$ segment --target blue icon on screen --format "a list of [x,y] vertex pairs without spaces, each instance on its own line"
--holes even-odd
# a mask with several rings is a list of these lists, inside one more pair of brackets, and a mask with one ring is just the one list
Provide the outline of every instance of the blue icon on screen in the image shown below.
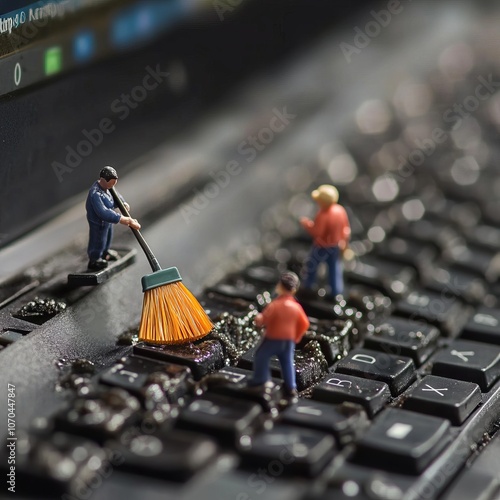
[[82,63],[87,62],[93,58],[95,54],[96,48],[96,43],[95,34],[90,31],[79,32],[75,38],[73,48],[74,58],[77,62]]
[[145,42],[151,39],[184,17],[186,13],[186,5],[183,1],[177,0],[144,0],[131,7],[126,8],[118,13],[114,19],[112,24],[111,39],[114,46],[120,48],[128,48],[133,46],[139,42]]

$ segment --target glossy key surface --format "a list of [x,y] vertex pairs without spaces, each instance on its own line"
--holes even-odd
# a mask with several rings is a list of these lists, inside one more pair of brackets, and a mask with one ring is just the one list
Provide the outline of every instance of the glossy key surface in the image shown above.
[[405,409],[409,409],[421,413],[443,417],[448,419],[454,425],[461,425],[465,420],[481,402],[481,392],[479,386],[474,383],[462,381],[429,375],[423,378],[406,399],[403,405]]
[[433,416],[423,415],[401,409],[387,409],[375,420],[373,425],[359,441],[356,461],[378,468],[398,471],[411,474],[417,474],[424,470],[449,442],[451,438],[449,432],[450,425],[447,420]]
[[486,391],[500,376],[500,347],[471,341],[458,340],[451,343],[448,347],[436,354],[433,359],[432,372],[435,375],[457,379],[472,382],[478,384],[482,391]]
[[342,360],[336,365],[335,372],[341,374],[346,374],[364,378],[377,380],[386,383],[389,387],[393,396],[400,394],[415,378],[415,366],[411,358],[404,356],[382,353],[367,349],[354,349]]

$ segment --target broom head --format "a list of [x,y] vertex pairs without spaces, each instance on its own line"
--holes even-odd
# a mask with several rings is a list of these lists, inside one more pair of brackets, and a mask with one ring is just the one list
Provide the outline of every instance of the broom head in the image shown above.
[[194,341],[207,335],[213,328],[212,323],[201,305],[193,295],[182,283],[182,279],[177,269],[173,267],[143,277],[142,282],[144,295],[143,308],[139,332],[139,340],[152,344],[170,345],[175,344],[182,344]]

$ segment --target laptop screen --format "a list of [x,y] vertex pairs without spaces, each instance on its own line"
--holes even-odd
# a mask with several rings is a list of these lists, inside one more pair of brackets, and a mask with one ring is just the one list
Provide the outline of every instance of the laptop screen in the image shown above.
[[4,2],[0,14],[0,71],[3,77],[0,81],[0,96],[26,88],[110,55],[146,44],[200,8],[202,2],[153,0],[143,1],[87,0],[42,0],[35,2]]
[[51,0],[31,1],[11,0],[0,3],[0,247],[7,245],[75,203],[75,198],[87,189],[103,166],[112,164],[124,175],[134,162],[183,127],[190,127],[201,109],[223,96],[241,80],[299,47],[360,7],[348,1],[318,0],[312,10],[306,0],[277,0],[271,4],[266,0]]

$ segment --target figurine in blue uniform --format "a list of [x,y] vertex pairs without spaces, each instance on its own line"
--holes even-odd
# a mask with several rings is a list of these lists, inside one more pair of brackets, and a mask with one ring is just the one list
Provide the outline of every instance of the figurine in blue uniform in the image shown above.
[[[89,259],[88,270],[101,270],[107,268],[109,260],[117,260],[118,254],[110,248],[113,235],[113,225],[119,223],[123,224],[138,230],[141,227],[137,220],[130,217],[126,217],[121,215],[115,210],[116,206],[112,196],[108,190],[117,184],[118,176],[116,170],[108,165],[101,170],[99,180],[94,183],[90,189],[86,202],[87,219],[89,224],[89,234],[88,255]],[[128,211],[129,206],[125,203]]]

